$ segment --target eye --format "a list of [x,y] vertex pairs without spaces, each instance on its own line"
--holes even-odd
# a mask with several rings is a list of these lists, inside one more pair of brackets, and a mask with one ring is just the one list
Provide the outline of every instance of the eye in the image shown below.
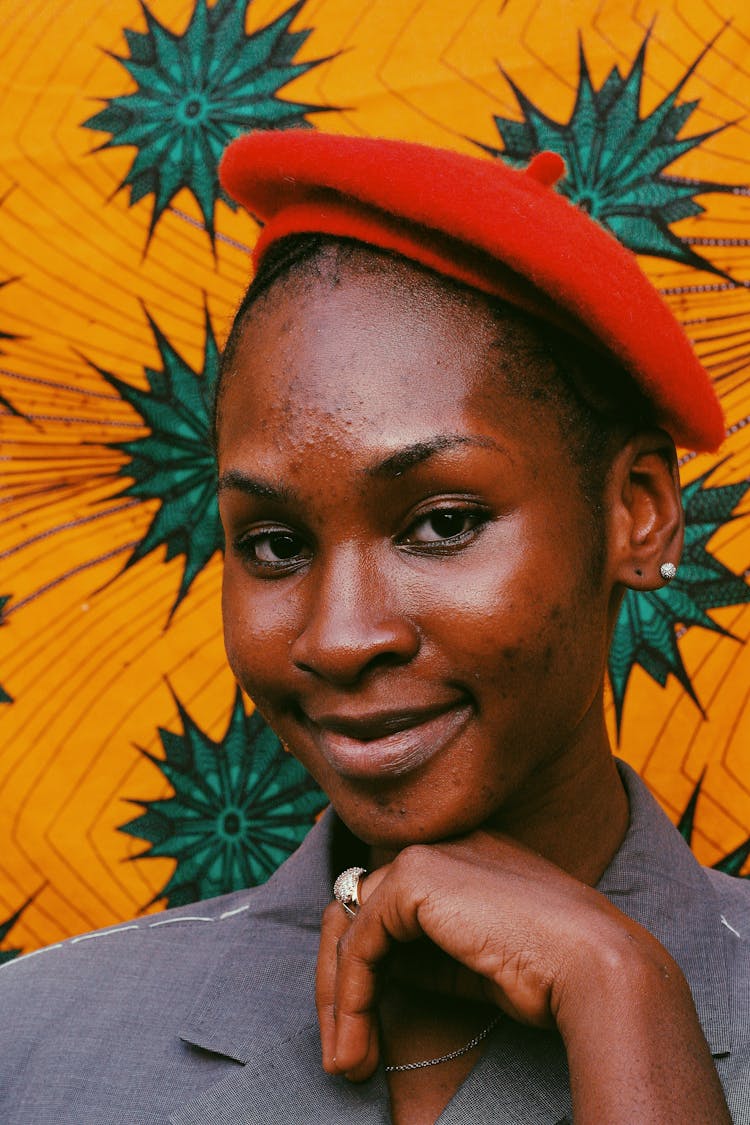
[[244,534],[235,541],[234,546],[235,552],[249,565],[258,569],[281,570],[287,571],[296,568],[312,556],[309,546],[302,537],[289,529],[279,528],[277,529],[264,529]]
[[406,544],[414,546],[450,546],[463,544],[486,522],[487,516],[483,511],[477,509],[455,508],[442,508],[432,510],[414,522],[402,540]]

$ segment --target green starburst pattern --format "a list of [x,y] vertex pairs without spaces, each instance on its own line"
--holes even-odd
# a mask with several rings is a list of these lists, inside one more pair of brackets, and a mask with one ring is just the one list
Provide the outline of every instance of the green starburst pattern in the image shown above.
[[[692,846],[696,810],[705,775],[705,769],[695,786],[688,803],[677,825],[679,831],[688,844]],[[734,876],[740,876],[743,867],[750,856],[750,837],[712,866],[715,869]],[[750,879],[750,872],[741,877]]]
[[[13,914],[4,922],[0,924],[0,946],[4,943],[10,932],[19,920],[31,901],[31,897]],[[23,952],[22,948],[18,947],[16,948],[0,949],[0,966],[16,958]]]
[[283,750],[278,739],[257,713],[246,714],[238,691],[227,732],[221,742],[214,742],[199,728],[177,700],[183,730],[182,734],[159,729],[164,755],[162,760],[142,751],[158,767],[173,788],[173,796],[161,800],[133,802],[144,808],[144,813],[119,830],[150,842],[151,846],[137,857],[168,857],[176,860],[175,872],[153,902],[165,896],[169,906],[182,905],[264,882],[300,843],[328,800],[299,762]]
[[615,703],[618,728],[621,722],[624,697],[630,673],[637,663],[663,687],[669,674],[673,674],[700,708],[699,702],[679,651],[676,628],[698,626],[727,636],[731,635],[708,615],[707,610],[750,602],[750,589],[743,576],[735,574],[709,552],[708,543],[720,526],[731,519],[736,507],[748,489],[748,481],[708,488],[704,484],[715,469],[711,469],[683,489],[683,504],[685,512],[685,544],[677,575],[671,583],[657,590],[644,592],[626,591],[614,632],[609,658],[609,670]]
[[136,91],[107,99],[107,105],[84,123],[85,127],[112,134],[97,150],[131,145],[138,151],[120,187],[129,187],[131,205],[151,194],[153,202],[148,238],[175,195],[186,187],[196,198],[209,234],[213,241],[215,206],[219,197],[234,208],[234,204],[220,189],[216,170],[223,150],[232,139],[251,130],[307,125],[305,114],[330,108],[278,98],[284,86],[326,60],[293,61],[311,32],[288,30],[305,3],[300,0],[268,25],[248,36],[245,30],[246,14],[253,0],[219,0],[210,8],[206,0],[197,0],[188,28],[179,36],[160,23],[145,4],[141,4],[146,23],[146,31],[124,30],[129,56],[113,56],[136,82]]
[[649,115],[639,115],[649,31],[645,37],[629,73],[623,75],[615,65],[599,90],[594,89],[582,43],[579,47],[579,74],[576,100],[569,120],[559,123],[540,111],[506,74],[524,119],[519,121],[497,116],[493,119],[505,147],[503,151],[481,144],[480,148],[515,165],[524,165],[538,152],[549,149],[560,154],[566,162],[567,174],[558,189],[587,211],[634,252],[670,259],[724,276],[728,276],[696,252],[669,228],[671,224],[705,211],[694,197],[708,192],[731,192],[733,186],[665,174],[665,168],[727,126],[687,137],[678,136],[698,105],[698,100],[679,102],[680,92],[712,44],[708,45],[669,93]]
[[[11,597],[7,595],[5,596],[0,596],[0,626],[5,625],[4,614],[5,606]],[[9,703],[13,701],[12,697],[7,693],[0,684],[0,704],[5,703]]]
[[172,613],[184,598],[198,573],[224,544],[216,497],[216,467],[210,440],[211,405],[219,367],[219,353],[210,319],[206,310],[204,358],[201,371],[195,371],[175,349],[150,316],[149,321],[161,359],[161,369],[145,368],[148,390],[135,387],[100,368],[95,368],[141,416],[149,431],[145,436],[110,446],[129,455],[118,474],[133,480],[119,494],[146,500],[157,499],[161,502],[144,538],[136,546],[126,564],[128,568],[159,547],[166,546],[166,560],[184,555],[184,570]]

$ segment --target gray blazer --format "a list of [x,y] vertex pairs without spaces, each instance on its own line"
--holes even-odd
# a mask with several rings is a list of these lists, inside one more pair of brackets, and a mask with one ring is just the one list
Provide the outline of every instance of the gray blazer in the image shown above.
[[[383,1125],[389,1121],[387,1092],[382,1072],[358,1086],[323,1074],[313,996],[319,917],[331,894],[331,839],[336,821],[329,812],[297,851],[266,885],[75,938],[9,963],[0,970],[0,1122],[7,1125],[150,1125],[157,1122],[175,1125],[308,1125]],[[618,907],[645,926],[671,951],[685,972],[737,1125],[750,1125],[750,883],[702,869],[638,778],[622,767],[631,802],[631,828],[599,887]],[[572,1119],[566,1060],[559,1036],[502,1022],[491,1035],[486,1052],[438,1120],[440,1125],[559,1125]]]

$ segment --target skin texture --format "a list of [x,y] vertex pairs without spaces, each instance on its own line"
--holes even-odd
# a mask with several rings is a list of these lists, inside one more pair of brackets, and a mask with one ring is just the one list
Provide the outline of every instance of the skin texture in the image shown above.
[[[424,271],[362,252],[340,261],[332,253],[313,287],[294,277],[276,282],[252,310],[223,391],[219,438],[220,506],[227,542],[224,587],[225,644],[236,677],[281,737],[319,782],[350,829],[370,846],[372,874],[363,882],[364,908],[352,922],[335,903],[323,921],[318,988],[324,1067],[357,1080],[371,1073],[382,1049],[395,1061],[435,1055],[462,1045],[497,1007],[522,1022],[559,1028],[569,1053],[576,1122],[728,1122],[712,1064],[683,977],[663,948],[592,889],[626,833],[628,805],[611,757],[602,712],[602,686],[609,635],[624,584],[653,589],[661,562],[679,557],[682,526],[671,441],[659,431],[632,435],[614,454],[605,489],[603,543],[552,410],[508,391],[502,339],[529,328],[493,317],[480,295],[435,285]],[[472,1054],[447,1067],[390,1077],[393,1121],[433,1122],[477,1056]],[[449,994],[429,1028],[416,987]],[[424,971],[416,982],[407,958],[416,947]],[[672,1062],[666,1077],[653,1062],[657,1051]]]

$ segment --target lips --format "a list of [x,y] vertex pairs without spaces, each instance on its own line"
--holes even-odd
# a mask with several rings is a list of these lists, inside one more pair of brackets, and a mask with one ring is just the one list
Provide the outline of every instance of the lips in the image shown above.
[[352,779],[367,780],[400,776],[416,770],[441,753],[463,729],[472,714],[472,707],[464,700],[452,704],[417,710],[384,712],[362,716],[322,715],[312,719],[306,716],[306,724],[323,757],[338,774]]

